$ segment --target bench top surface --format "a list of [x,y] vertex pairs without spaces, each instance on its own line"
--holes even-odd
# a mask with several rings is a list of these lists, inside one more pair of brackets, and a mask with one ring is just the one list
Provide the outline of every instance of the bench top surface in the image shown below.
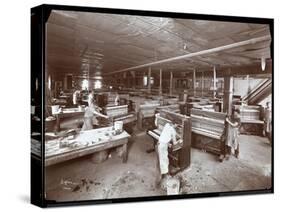
[[76,114],[80,114],[85,113],[85,110],[84,109],[80,110],[78,109],[80,108],[64,108],[62,111],[54,112],[53,115],[60,115],[58,116],[69,114],[69,115]]
[[[131,136],[125,131],[124,130],[121,134],[115,135],[111,134],[113,133],[112,127],[106,127],[104,128],[94,129],[92,130],[82,131],[78,134],[72,139],[67,138],[50,140],[45,143],[45,155],[46,159],[59,155],[80,150],[85,150],[91,148],[94,150],[94,148],[102,145],[105,146],[120,140],[126,140]],[[60,148],[60,142],[64,142],[72,144],[71,145],[67,147]]]

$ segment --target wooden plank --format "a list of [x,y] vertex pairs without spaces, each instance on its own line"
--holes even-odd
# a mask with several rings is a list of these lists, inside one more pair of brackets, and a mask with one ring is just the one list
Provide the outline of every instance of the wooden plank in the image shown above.
[[190,53],[183,55],[165,59],[152,62],[141,65],[136,66],[119,70],[110,72],[105,75],[109,75],[126,71],[139,69],[139,71],[143,71],[142,70],[141,68],[150,67],[148,66],[153,66],[170,62],[174,61],[181,60],[194,57],[198,57],[198,56],[210,54],[218,52],[225,51],[231,49],[236,48],[247,45],[252,44],[252,45],[258,43],[271,40],[271,36],[269,35],[265,35],[267,36],[263,36],[242,41],[235,43],[230,44],[209,49],[204,50],[196,52]]

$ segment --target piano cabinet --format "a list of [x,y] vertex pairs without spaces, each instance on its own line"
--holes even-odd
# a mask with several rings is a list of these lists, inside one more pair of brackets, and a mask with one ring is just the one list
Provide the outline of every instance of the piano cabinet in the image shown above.
[[218,139],[206,136],[207,135],[202,135],[194,133],[192,133],[192,147],[202,150],[204,152],[206,152],[217,155],[220,162],[223,162],[223,158],[225,157],[226,152],[225,145],[225,141],[226,143],[225,137]]
[[196,109],[191,109],[192,134],[192,146],[196,148],[203,150],[201,151],[212,153],[219,156],[219,160],[222,162],[226,152],[225,148],[226,136],[226,113],[208,111],[204,111]]
[[259,105],[235,105],[233,106],[234,114],[235,118],[240,118],[241,126],[240,124],[239,132],[242,134],[256,135],[261,136],[263,135],[263,131],[264,123],[262,113],[263,115],[263,108]]
[[137,125],[140,130],[141,130],[145,127],[147,129],[153,128],[154,126],[154,117],[156,109],[156,108],[160,106],[161,105],[157,103],[155,104],[146,104],[140,105],[137,117]]
[[189,167],[190,165],[191,138],[191,121],[189,117],[180,114],[165,110],[160,110],[160,116],[156,117],[157,119],[157,128],[152,130],[147,130],[147,134],[153,138],[154,148],[155,148],[162,130],[167,122],[172,122],[177,123],[179,127],[176,127],[177,136],[177,140],[176,144],[171,144],[168,150],[169,164],[170,164],[169,168],[170,174],[174,174]]

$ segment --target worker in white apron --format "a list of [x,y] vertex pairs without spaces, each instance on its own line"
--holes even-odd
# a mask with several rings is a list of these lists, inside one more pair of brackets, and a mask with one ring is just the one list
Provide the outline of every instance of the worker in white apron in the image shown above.
[[176,141],[176,132],[175,127],[177,126],[171,123],[166,123],[160,135],[157,146],[157,150],[159,162],[159,167],[161,176],[160,178],[160,182],[167,178],[169,174],[169,164],[168,151],[169,143],[171,142],[175,143]]
[[120,102],[120,99],[118,94],[117,94],[114,101],[115,106],[118,106]]
[[268,102],[267,101],[265,110],[264,115],[264,136],[268,137],[269,139],[271,145],[272,137],[271,139],[272,127],[272,119],[271,106],[271,102]]
[[94,99],[94,92],[95,91],[91,90],[88,96],[88,106],[89,106],[93,103]]
[[84,116],[84,122],[81,130],[83,131],[85,130],[89,130],[93,129],[93,125],[98,125],[98,122],[96,118],[97,116],[102,117],[108,119],[109,117],[99,112],[98,111],[98,107],[93,103],[92,103],[86,108]]
[[226,158],[227,160],[233,151],[234,151],[235,157],[238,158],[239,156],[239,143],[238,139],[239,133],[239,127],[240,125],[239,120],[232,118],[228,117],[227,116],[226,121],[228,124],[227,132],[226,149]]
[[76,107],[78,104],[78,98],[80,94],[80,91],[79,90],[75,90],[75,92],[73,94],[73,105]]

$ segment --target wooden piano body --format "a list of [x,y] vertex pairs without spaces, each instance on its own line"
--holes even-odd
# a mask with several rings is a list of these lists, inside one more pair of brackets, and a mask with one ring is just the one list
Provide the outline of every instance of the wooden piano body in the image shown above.
[[174,171],[171,168],[170,171],[175,173],[189,167],[190,163],[191,138],[191,121],[189,117],[176,113],[166,110],[161,110],[159,116],[156,116],[156,122],[157,124],[156,129],[150,130],[147,131],[147,134],[153,138],[155,144],[157,143],[160,135],[166,123],[176,123],[177,125],[176,129],[177,135],[177,142],[174,144],[169,146],[169,157],[170,165],[175,168]]
[[213,153],[217,155],[225,155],[225,150],[226,128],[226,113],[206,111],[201,110],[197,109],[191,109],[192,134],[192,145],[196,148],[202,149],[207,152]]
[[236,118],[240,118],[241,125],[239,131],[244,134],[249,134],[262,135],[264,123],[262,116],[262,107],[259,105],[235,105],[234,108]]
[[252,106],[246,105],[241,105],[237,108],[241,123],[262,123],[261,116],[261,111],[262,107],[258,105],[250,105]]
[[156,108],[156,113],[158,113],[162,110],[166,110],[176,113],[180,113],[180,105],[178,104],[171,104],[173,105],[168,105],[160,106]]
[[107,101],[108,105],[114,106],[115,104],[115,100],[118,94],[117,92],[108,92],[107,95]]
[[163,104],[166,105],[168,104],[169,105],[175,104],[179,102],[179,98],[177,97],[170,97],[168,98],[164,98],[163,100]]
[[137,119],[136,113],[135,112],[131,112],[126,114],[120,115],[113,117],[113,121],[115,122],[116,121],[122,121],[124,125],[125,124],[128,124],[136,121]]
[[[145,126],[149,128],[149,127],[153,126],[155,112],[157,107],[161,106],[160,105],[159,103],[152,103],[150,104],[146,103],[148,104],[143,104],[139,106],[138,117],[138,128],[141,129]],[[147,123],[144,123],[145,122]]]
[[189,97],[186,102],[183,101],[179,102],[180,106],[180,109],[181,113],[186,115],[190,116],[191,110],[192,108],[205,110],[212,111],[221,112],[222,110],[222,103],[220,99],[207,98]]
[[[124,128],[130,135],[133,131],[133,125],[134,127],[136,120],[137,122],[137,116],[135,112],[128,112],[128,105],[122,105],[118,106],[106,107],[106,109],[105,110],[107,115],[111,118],[113,122],[118,121],[122,121],[124,126]],[[107,123],[106,126],[110,125],[110,123]]]
[[128,112],[128,105],[122,105],[118,106],[107,106],[105,109],[105,113],[110,117],[114,117],[122,115],[126,115]]

